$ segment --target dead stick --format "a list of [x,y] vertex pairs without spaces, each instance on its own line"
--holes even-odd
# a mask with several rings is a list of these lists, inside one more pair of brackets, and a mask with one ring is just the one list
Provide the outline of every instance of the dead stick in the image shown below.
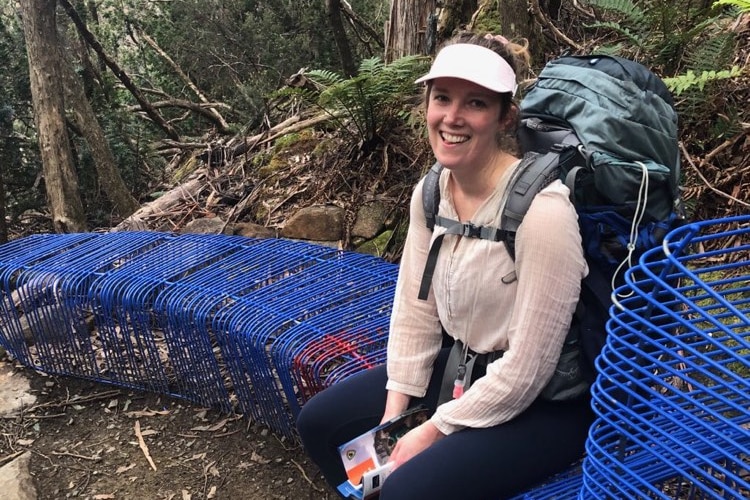
[[140,428],[140,424],[138,420],[136,420],[134,427],[136,435],[138,439],[139,445],[146,458],[154,471],[157,471],[157,468],[155,464],[150,455],[148,447],[143,438]]
[[56,402],[53,402],[36,405],[28,409],[27,412],[31,412],[39,409],[53,407],[62,407],[77,404],[95,401],[103,399],[107,399],[121,394],[121,391],[117,390],[112,390],[83,397]]
[[2,466],[9,462],[10,462],[27,451],[28,450],[21,450],[10,455],[0,458],[0,466]]
[[50,454],[52,455],[61,456],[68,456],[81,459],[93,461],[98,461],[102,458],[98,456],[94,456],[90,457],[68,452],[58,452],[54,451]]

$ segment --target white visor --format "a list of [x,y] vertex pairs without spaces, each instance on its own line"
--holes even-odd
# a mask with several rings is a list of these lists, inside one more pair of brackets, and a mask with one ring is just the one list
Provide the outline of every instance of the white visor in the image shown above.
[[515,73],[508,63],[498,54],[492,50],[475,44],[452,44],[441,49],[434,61],[429,72],[414,83],[420,83],[439,78],[456,78],[469,81],[496,92],[515,94],[517,87]]

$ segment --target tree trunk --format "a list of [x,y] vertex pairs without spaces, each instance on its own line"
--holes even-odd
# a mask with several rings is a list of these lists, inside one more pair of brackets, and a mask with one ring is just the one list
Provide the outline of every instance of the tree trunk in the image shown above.
[[153,122],[156,125],[162,129],[170,139],[179,141],[180,137],[176,130],[152,107],[141,90],[135,84],[127,73],[112,59],[107,54],[102,46],[80,17],[75,9],[68,0],[60,0],[60,4],[65,10],[86,42],[99,56],[103,60],[107,66],[139,103],[144,111]]
[[[547,44],[542,27],[543,23],[538,24],[535,20],[541,21],[540,7],[539,0],[502,0],[498,2],[494,0],[480,0],[479,4],[470,24],[470,28],[487,24],[497,25],[498,20],[500,24],[496,34],[501,34],[507,38],[516,40],[525,39],[529,42],[529,50],[534,61],[543,61]],[[485,18],[491,19],[491,23],[484,23]]]
[[81,132],[88,146],[95,164],[99,182],[113,205],[115,212],[125,218],[140,208],[140,204],[133,196],[120,175],[112,152],[106,137],[90,104],[86,97],[82,83],[68,62],[61,55],[59,56],[61,74],[64,84],[66,106],[70,113],[71,121]]
[[59,68],[59,50],[56,27],[56,0],[26,0],[19,3],[23,23],[27,52],[32,99],[44,175],[46,191],[52,217],[53,227],[56,232],[81,232],[86,230],[86,224],[65,123],[63,93]]
[[449,38],[468,23],[477,9],[477,0],[447,0],[442,2],[442,7],[440,10],[438,25],[438,41],[442,41]]
[[343,70],[347,77],[354,77],[357,73],[357,68],[354,62],[351,49],[341,18],[341,0],[326,0],[326,8],[334,40],[336,44],[339,54]]
[[385,59],[388,63],[407,55],[428,54],[433,53],[437,44],[437,11],[437,0],[416,1],[412,0],[392,0],[390,14],[385,30]]

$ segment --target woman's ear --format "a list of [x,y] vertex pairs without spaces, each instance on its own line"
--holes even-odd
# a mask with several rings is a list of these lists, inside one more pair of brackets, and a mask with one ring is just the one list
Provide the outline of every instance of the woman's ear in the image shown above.
[[513,130],[517,127],[520,111],[518,107],[514,102],[510,102],[506,112],[500,118],[500,123],[501,129],[506,130]]

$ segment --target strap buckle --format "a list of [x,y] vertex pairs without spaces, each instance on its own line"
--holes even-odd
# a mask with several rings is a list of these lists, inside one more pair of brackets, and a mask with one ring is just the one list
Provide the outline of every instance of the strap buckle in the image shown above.
[[462,228],[463,230],[461,234],[465,237],[476,238],[481,238],[481,227],[476,226],[470,223],[466,223],[468,224],[463,224]]

